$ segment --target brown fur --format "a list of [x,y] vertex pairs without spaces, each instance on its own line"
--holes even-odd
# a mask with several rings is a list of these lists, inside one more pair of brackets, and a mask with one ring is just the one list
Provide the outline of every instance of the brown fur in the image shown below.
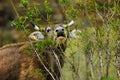
[[[43,67],[38,60],[38,59],[35,54],[34,56],[34,51],[32,50],[24,50],[24,46],[30,46],[30,42],[23,42],[21,43],[8,45],[6,46],[2,46],[4,47],[0,48],[0,80],[44,80],[43,78],[47,77],[47,79],[45,80],[53,80]],[[63,67],[64,61],[64,56],[63,52],[65,51],[66,45],[67,44],[59,44],[61,45],[55,48],[56,49],[47,48],[45,52],[42,52],[42,55],[46,58],[43,58],[43,62],[45,62],[45,64],[49,70],[53,69],[54,71],[54,73],[52,72],[54,74],[54,78],[56,74],[59,80],[60,77],[60,70],[59,72],[58,67],[55,60],[56,60],[54,56],[53,57],[53,53],[52,51],[54,50],[58,57],[60,61],[61,67]],[[42,76],[37,76],[35,72],[36,72],[36,69],[40,69],[42,70],[41,72]],[[61,47],[62,49],[59,48]],[[28,56],[31,55],[33,56]],[[45,77],[42,77],[43,76]]]
[[34,58],[26,56],[22,53],[24,51],[21,51],[23,46],[27,45],[28,43],[29,42],[25,42],[26,43],[13,44],[5,46],[1,48],[0,49],[0,79],[3,80],[19,80],[17,79],[23,80],[27,80],[30,78],[26,76],[28,75],[27,74],[33,71],[34,70],[29,71],[30,68],[31,70],[33,66],[32,59]]

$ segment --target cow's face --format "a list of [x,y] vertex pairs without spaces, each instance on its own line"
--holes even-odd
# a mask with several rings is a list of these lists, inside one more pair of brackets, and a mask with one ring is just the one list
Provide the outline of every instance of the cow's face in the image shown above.
[[[44,32],[47,34],[48,38],[55,40],[62,40],[69,37],[69,31],[67,30],[65,32],[65,27],[67,29],[68,27],[74,24],[74,21],[73,20],[67,24],[57,24],[53,26],[47,27],[46,27]],[[35,38],[33,39],[36,40],[44,40],[44,36],[46,36],[41,34],[43,33],[39,32],[34,32],[36,33],[32,32],[34,33],[30,34],[29,38],[31,39]],[[36,26],[32,24],[34,28]],[[37,36],[35,35],[32,34],[37,34]],[[39,30],[38,28],[37,30]],[[38,33],[39,33],[39,34],[38,35]],[[35,36],[36,37],[34,37],[34,36]]]
[[66,36],[64,26],[63,28],[62,24],[56,24],[56,25],[52,27],[48,27],[45,29],[48,36],[48,37],[53,39],[54,40],[61,40],[65,39]]
[[[65,30],[63,26],[61,25],[63,24],[55,24],[57,25],[47,27],[46,26],[45,31],[41,32],[40,31],[36,31],[30,34],[29,38],[37,41],[46,39],[47,38],[54,40],[56,40],[60,41],[65,40],[65,36],[66,38],[65,34],[66,36],[65,31]],[[41,33],[46,33],[46,35],[44,34]]]

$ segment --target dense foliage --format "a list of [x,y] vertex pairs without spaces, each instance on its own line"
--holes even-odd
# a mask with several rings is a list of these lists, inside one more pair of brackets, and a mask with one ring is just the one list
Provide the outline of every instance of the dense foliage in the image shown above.
[[[66,57],[66,63],[64,68],[63,69],[62,73],[64,76],[62,77],[66,80],[119,80],[120,78],[120,1],[118,0],[106,0],[102,2],[98,0],[90,0],[86,1],[82,0],[58,0],[58,4],[62,10],[63,14],[65,17],[64,23],[69,22],[67,21],[73,20],[76,22],[74,26],[70,27],[70,30],[75,28],[81,31],[81,33],[77,34],[79,38],[73,39],[68,39],[67,49],[65,53]],[[28,22],[32,21],[33,22],[37,24],[42,28],[44,28],[43,25],[44,27],[43,21],[45,24],[49,24],[53,25],[54,23],[52,19],[54,11],[54,9],[49,5],[52,4],[49,0],[43,0],[44,9],[43,13],[47,15],[42,15],[40,8],[37,7],[37,3],[34,3],[31,7],[30,4],[29,0],[21,0],[20,6],[21,5],[25,10],[25,14],[21,16],[22,15],[17,15],[17,19],[13,21],[12,22],[11,24],[17,28],[19,30],[23,31],[27,36],[30,31]],[[43,51],[46,45],[53,43],[49,40],[48,43],[38,43],[34,46],[36,49],[40,47]],[[39,73],[39,70],[36,72]]]

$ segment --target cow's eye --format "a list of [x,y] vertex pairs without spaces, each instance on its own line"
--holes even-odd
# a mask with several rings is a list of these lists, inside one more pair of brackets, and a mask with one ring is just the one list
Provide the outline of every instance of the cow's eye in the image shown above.
[[47,29],[47,32],[50,32],[51,30],[52,29]]
[[47,33],[51,31],[51,28],[49,27],[47,27],[46,30]]

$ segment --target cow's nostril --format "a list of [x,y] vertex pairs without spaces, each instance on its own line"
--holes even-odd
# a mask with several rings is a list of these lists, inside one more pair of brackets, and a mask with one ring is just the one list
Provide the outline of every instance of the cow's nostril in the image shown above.
[[64,31],[64,29],[61,30]]
[[55,31],[58,32],[58,30]]

